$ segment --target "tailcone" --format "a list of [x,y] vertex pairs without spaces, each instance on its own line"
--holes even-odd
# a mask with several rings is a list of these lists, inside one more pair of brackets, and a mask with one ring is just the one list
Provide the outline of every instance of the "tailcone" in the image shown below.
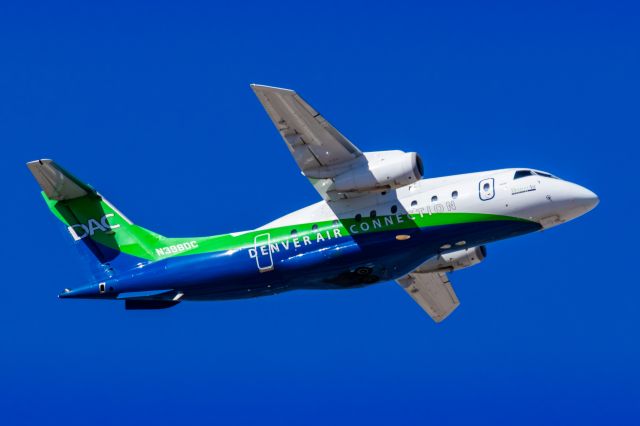
[[98,284],[93,284],[77,288],[78,289],[66,289],[62,292],[58,294],[58,298],[63,299],[86,299],[101,298],[105,298],[104,283],[100,283]]

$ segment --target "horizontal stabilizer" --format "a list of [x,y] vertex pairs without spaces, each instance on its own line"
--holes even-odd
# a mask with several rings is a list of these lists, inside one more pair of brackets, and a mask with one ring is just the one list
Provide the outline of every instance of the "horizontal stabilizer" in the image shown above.
[[140,310],[163,309],[172,307],[179,303],[184,294],[171,289],[169,290],[159,290],[132,292],[120,293],[117,298],[121,300],[125,299],[125,310]]
[[120,293],[116,298],[125,300],[128,299],[151,299],[172,300],[178,293],[174,290],[151,290],[149,291],[144,291],[130,292]]
[[180,303],[179,301],[167,300],[145,300],[129,299],[125,301],[125,310],[142,310],[163,309],[172,307]]

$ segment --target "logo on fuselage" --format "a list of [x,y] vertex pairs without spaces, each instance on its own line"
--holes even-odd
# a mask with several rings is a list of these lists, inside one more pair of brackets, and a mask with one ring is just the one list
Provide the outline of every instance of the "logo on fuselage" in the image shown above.
[[107,220],[115,215],[110,213],[104,215],[98,220],[92,218],[88,220],[86,224],[76,224],[72,225],[67,228],[69,232],[75,241],[78,241],[89,236],[93,236],[97,230],[98,231],[107,232],[119,228],[120,224],[110,225]]

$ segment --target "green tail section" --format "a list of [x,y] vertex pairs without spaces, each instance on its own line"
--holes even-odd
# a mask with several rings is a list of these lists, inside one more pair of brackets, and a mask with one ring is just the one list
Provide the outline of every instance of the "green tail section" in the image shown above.
[[43,190],[43,196],[49,207],[56,217],[62,221],[75,241],[89,240],[97,245],[98,254],[104,252],[106,258],[110,252],[122,252],[142,259],[153,260],[157,258],[156,249],[165,245],[166,238],[160,235],[134,224],[110,203],[98,194],[90,194],[82,197],[69,200],[51,200]]
[[105,274],[111,276],[142,263],[172,256],[200,252],[200,242],[216,238],[167,238],[134,224],[116,208],[99,194],[94,188],[80,180],[51,160],[37,160],[26,164],[42,188],[42,194],[50,210],[63,224],[90,265],[93,275],[97,278],[104,278]]

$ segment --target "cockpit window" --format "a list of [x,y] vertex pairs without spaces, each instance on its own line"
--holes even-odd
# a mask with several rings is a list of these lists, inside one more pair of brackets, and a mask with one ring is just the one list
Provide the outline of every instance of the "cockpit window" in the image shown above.
[[533,171],[529,170],[517,170],[514,175],[514,180],[528,176],[530,176],[534,175]]
[[535,173],[538,175],[549,178],[558,179],[560,179],[555,176],[545,172],[536,171]]
[[538,175],[543,177],[555,179],[559,179],[558,177],[553,175],[549,173],[539,171],[529,170],[517,170],[514,175],[514,180],[517,179],[529,176]]

